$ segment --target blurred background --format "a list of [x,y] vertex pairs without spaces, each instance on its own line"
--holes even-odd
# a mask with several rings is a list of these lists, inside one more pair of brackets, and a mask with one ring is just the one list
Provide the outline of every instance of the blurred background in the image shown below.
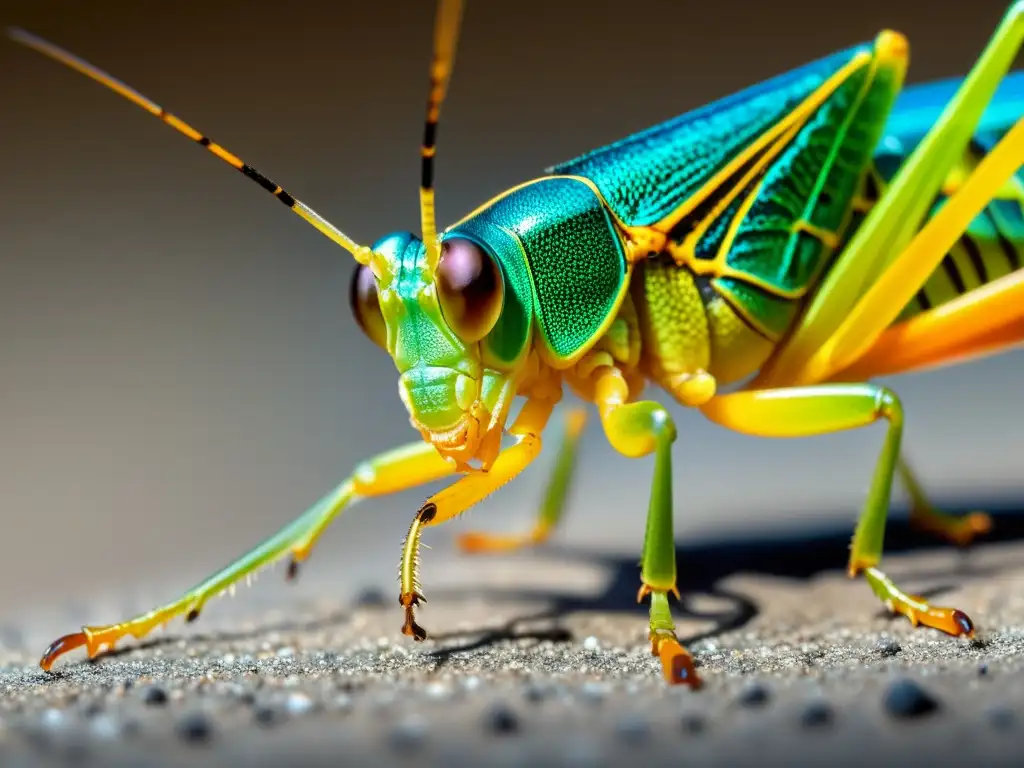
[[[393,363],[359,333],[347,307],[352,259],[240,176],[126,101],[32,51],[0,43],[0,483],[0,616],[10,622],[41,611],[48,632],[69,631],[67,608],[106,594],[125,610],[147,607],[137,595],[171,598],[296,516],[365,457],[415,437],[399,400]],[[608,5],[517,0],[469,3],[449,100],[443,109],[437,162],[438,212],[442,225],[543,168],[892,27],[910,36],[910,82],[964,74],[1007,7],[1001,0],[965,4],[879,0],[842,3],[635,0]],[[2,1],[0,24],[26,27],[106,69],[255,165],[362,243],[396,229],[417,229],[418,158],[434,3],[89,2]],[[675,482],[677,538],[736,534],[825,519],[855,520],[881,443],[882,426],[814,439],[771,441],[732,434],[674,406],[679,419]],[[964,367],[892,380],[907,406],[907,451],[937,502],[961,506],[1024,494],[1018,414],[1024,352]],[[589,429],[562,541],[640,555],[651,463],[616,456],[594,422]],[[357,505],[328,531],[305,573],[331,596],[376,583],[391,599],[402,536],[429,488]],[[515,483],[455,523],[428,532],[423,574],[428,593],[457,533],[472,527],[512,531],[529,525],[554,453],[549,451]],[[75,621],[106,622],[126,617],[80,609]]]

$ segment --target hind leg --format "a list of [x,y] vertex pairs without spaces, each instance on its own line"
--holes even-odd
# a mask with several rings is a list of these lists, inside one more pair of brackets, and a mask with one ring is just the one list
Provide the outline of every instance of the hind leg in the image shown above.
[[863,574],[872,590],[891,611],[905,615],[913,625],[922,624],[952,635],[973,635],[973,625],[964,612],[951,608],[930,606],[923,598],[905,593],[878,568],[882,556],[885,527],[893,477],[899,455],[903,422],[902,408],[896,395],[887,389],[867,383],[834,384],[739,392],[715,398],[700,409],[709,419],[739,432],[766,437],[796,437],[826,434],[869,425],[880,420],[888,421],[886,437],[877,461],[868,496],[853,537],[848,572],[851,577]]

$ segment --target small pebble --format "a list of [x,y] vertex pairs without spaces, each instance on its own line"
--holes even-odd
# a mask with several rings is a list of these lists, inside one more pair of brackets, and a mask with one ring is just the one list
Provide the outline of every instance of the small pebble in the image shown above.
[[898,654],[903,650],[899,643],[891,639],[887,639],[879,642],[877,649],[878,653],[884,658],[889,658]]
[[266,726],[276,725],[282,719],[280,711],[273,707],[266,704],[256,708],[253,714],[254,719],[259,725]]
[[600,648],[600,642],[597,637],[593,636],[588,636],[583,643],[584,648],[589,651],[598,651]]
[[985,676],[989,673],[989,668],[987,664],[983,662],[979,666],[977,671],[979,676]]
[[931,694],[914,681],[907,678],[902,678],[890,684],[883,696],[883,706],[891,716],[899,718],[908,718],[924,716],[937,711],[940,707],[939,701]]
[[131,737],[139,734],[142,729],[142,725],[140,721],[133,717],[131,717],[124,720],[121,727],[121,733],[126,737]]
[[753,682],[746,686],[741,692],[739,696],[739,702],[742,706],[749,707],[759,707],[765,705],[768,701],[770,697],[770,693],[767,687],[762,684],[757,682]]
[[150,685],[145,690],[143,694],[143,700],[146,704],[153,705],[164,705],[168,700],[168,696],[166,691],[161,687],[157,685]]
[[301,715],[313,709],[314,703],[311,697],[303,693],[291,693],[288,697],[285,703],[285,707],[290,715]]
[[808,704],[803,711],[801,715],[801,722],[803,726],[811,728],[825,726],[832,722],[834,715],[832,708],[826,701],[815,701]]
[[116,738],[120,734],[120,729],[116,720],[108,714],[103,714],[94,718],[91,724],[90,728],[93,734],[97,737],[104,740],[108,740]]
[[424,692],[427,697],[437,701],[443,701],[451,697],[451,691],[449,687],[443,683],[434,681],[430,683],[425,687]]
[[177,731],[184,740],[191,742],[200,742],[207,741],[212,735],[213,731],[212,724],[207,716],[199,711],[185,716],[179,722]]
[[996,705],[988,710],[986,714],[991,725],[998,730],[1009,730],[1014,724],[1015,718],[1013,710],[1009,706],[1003,705]]
[[693,735],[699,734],[704,731],[706,727],[706,723],[704,719],[700,714],[694,713],[689,713],[682,716],[680,723],[682,730],[686,733]]
[[65,722],[66,718],[64,712],[55,708],[47,708],[42,714],[41,721],[44,726],[51,728],[60,728]]
[[414,750],[425,741],[428,730],[425,720],[417,716],[411,716],[402,720],[394,726],[389,735],[389,740],[394,747],[401,750]]
[[553,688],[548,684],[535,681],[531,681],[525,687],[523,693],[524,697],[531,703],[539,703],[550,697],[553,693]]
[[486,717],[486,724],[488,729],[497,734],[509,734],[519,731],[519,718],[511,708],[504,704],[497,704],[491,708]]

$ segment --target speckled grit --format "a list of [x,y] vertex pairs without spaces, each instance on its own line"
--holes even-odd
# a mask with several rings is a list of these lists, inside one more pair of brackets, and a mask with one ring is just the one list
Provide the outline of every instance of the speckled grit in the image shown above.
[[[943,589],[933,600],[967,610],[980,628],[975,641],[950,638],[886,615],[863,583],[850,582],[839,568],[800,579],[744,572],[741,564],[708,594],[685,594],[678,634],[690,644],[706,686],[700,691],[665,686],[646,644],[645,607],[580,600],[575,610],[551,618],[541,590],[519,598],[500,598],[471,590],[430,593],[419,618],[436,635],[419,645],[400,635],[401,611],[394,599],[379,600],[371,593],[349,607],[303,598],[300,590],[273,614],[286,622],[271,622],[259,609],[240,623],[218,623],[215,602],[194,628],[175,623],[153,642],[133,643],[93,664],[79,653],[60,661],[50,676],[36,666],[39,647],[26,647],[27,628],[9,627],[0,638],[0,765],[225,765],[606,766],[626,764],[783,765],[1011,764],[1024,754],[1024,544],[982,546],[965,557],[946,549],[887,558],[889,572],[911,590]],[[538,552],[518,561],[536,577],[548,561]],[[573,584],[562,563],[553,572],[562,591]]]

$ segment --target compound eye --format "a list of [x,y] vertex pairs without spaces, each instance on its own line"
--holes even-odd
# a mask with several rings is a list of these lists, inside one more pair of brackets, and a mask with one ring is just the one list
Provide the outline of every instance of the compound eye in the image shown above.
[[386,326],[380,305],[376,279],[369,267],[364,265],[358,265],[353,275],[350,287],[350,303],[353,314],[359,326],[367,337],[382,348],[386,348],[387,336]]
[[470,239],[453,238],[443,242],[436,274],[438,297],[442,312],[449,327],[466,343],[474,343],[487,335],[495,325],[503,309],[504,285],[501,272],[494,259]]

